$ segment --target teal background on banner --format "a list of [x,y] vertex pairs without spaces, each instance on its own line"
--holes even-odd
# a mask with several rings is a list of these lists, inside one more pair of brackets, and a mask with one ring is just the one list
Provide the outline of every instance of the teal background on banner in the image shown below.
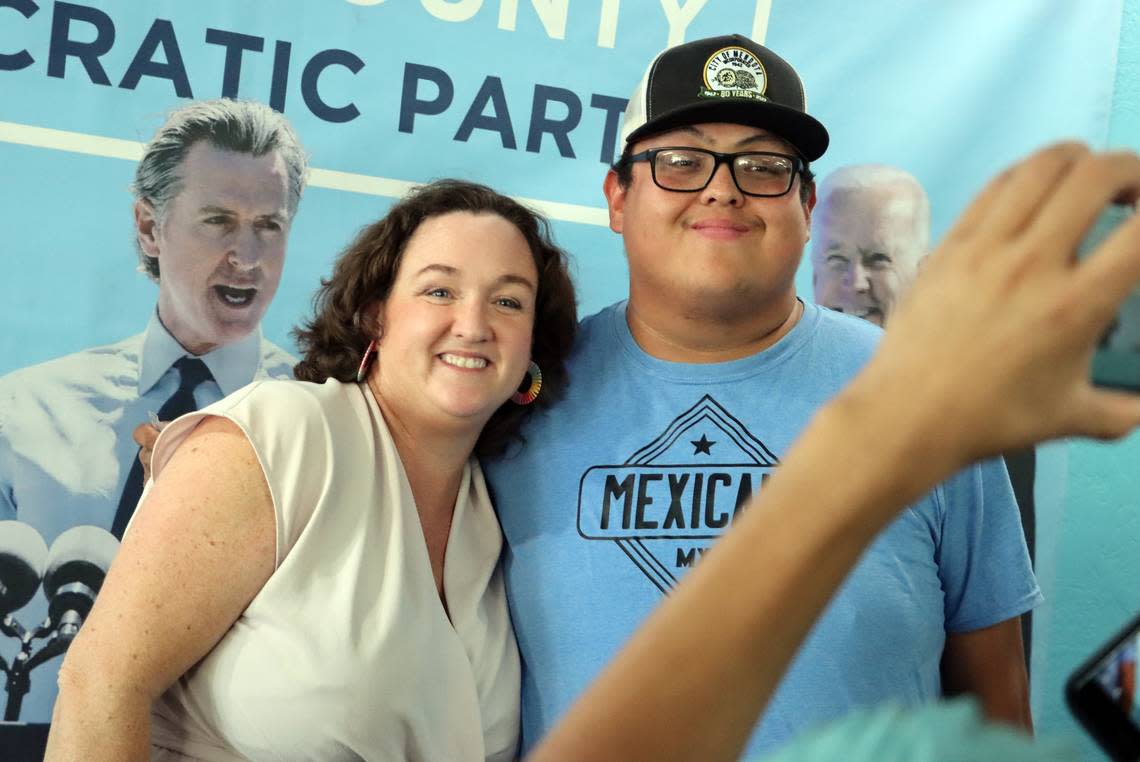
[[[210,28],[260,37],[264,51],[244,53],[238,95],[269,101],[278,42],[291,44],[284,106],[318,168],[353,174],[353,188],[375,188],[374,178],[411,183],[452,175],[477,179],[527,199],[573,206],[555,216],[556,237],[574,256],[584,315],[626,294],[626,270],[619,239],[600,224],[608,113],[594,99],[625,99],[650,57],[671,39],[665,1],[571,2],[558,39],[559,14],[520,0],[513,30],[500,28],[500,0],[382,2],[366,6],[335,0],[231,3],[225,0],[53,3],[41,0],[28,19],[0,0],[0,55],[26,49],[35,61],[25,69],[0,72],[0,257],[0,373],[141,332],[153,308],[156,288],[135,269],[129,190],[133,161],[46,147],[43,129],[66,131],[65,144],[89,150],[91,136],[138,142],[147,139],[178,100],[171,80],[146,76],[132,89],[118,86],[154,21],[169,20],[194,98],[220,95],[226,50],[205,41]],[[858,4],[810,0],[768,3],[745,0],[688,0],[696,14],[686,26],[674,18],[673,31],[688,39],[728,31],[751,32],[759,14],[766,23],[766,43],[797,66],[806,84],[810,109],[832,132],[832,148],[814,167],[819,176],[843,164],[874,161],[895,164],[915,174],[932,195],[935,237],[940,236],[983,182],[1005,164],[1052,140],[1073,136],[1094,144],[1140,148],[1140,0],[1022,0],[943,3],[884,0]],[[1048,602],[1037,616],[1033,700],[1040,734],[1074,739],[1088,759],[1101,758],[1068,717],[1060,694],[1066,675],[1140,606],[1140,441],[1135,435],[1122,444],[1057,443],[1041,449],[1038,469],[1039,573]],[[307,309],[314,286],[355,231],[390,206],[391,196],[315,185],[301,203],[280,288],[262,324],[267,339],[291,347],[288,331]],[[48,76],[53,15],[68,7],[93,9],[114,27],[114,43],[99,60],[111,85],[94,84],[80,61],[69,57],[62,77]],[[335,64],[318,77],[319,97],[331,107],[355,106],[360,116],[339,124],[316,116],[302,92],[305,67],[324,50],[344,50],[365,64],[357,73]],[[412,95],[432,100],[439,89],[428,81],[404,82],[409,63],[439,71],[454,88],[452,103],[438,115],[415,115],[410,132],[400,130],[401,108]],[[454,138],[481,87],[494,87],[497,77],[508,109],[498,115],[504,132],[476,128],[465,142]],[[576,102],[582,113],[568,136],[571,158],[548,133],[527,151],[535,116],[558,120],[570,114]],[[441,20],[424,7],[478,10],[466,21]],[[76,21],[70,34],[74,40],[94,40],[96,27]],[[796,277],[800,294],[811,296],[807,263]],[[536,94],[552,97],[536,115]]]
[[[258,4],[152,2],[143,13],[129,0],[82,4],[104,15],[114,27],[114,44],[100,60],[111,86],[93,84],[79,60],[67,58],[63,78],[48,76],[53,6],[43,2],[29,20],[0,2],[0,52],[29,51],[35,63],[19,71],[0,71],[0,121],[132,141],[146,140],[177,100],[171,80],[144,76],[134,90],[117,87],[155,19],[169,20],[195,98],[220,95],[226,50],[204,42],[209,28],[263,37],[263,53],[244,53],[238,95],[268,101],[276,42],[292,44],[285,109],[312,155],[314,167],[414,183],[452,174],[482,180],[516,196],[601,209],[605,112],[589,105],[594,95],[625,99],[650,57],[670,39],[663,5],[649,0],[611,4],[598,0],[568,6],[564,39],[552,39],[531,3],[519,2],[514,32],[498,28],[499,1],[468,0],[456,7],[479,7],[466,22],[441,21],[424,9],[432,0],[359,6],[340,1],[275,3],[276,13],[256,12]],[[1102,146],[1107,129],[1120,11],[1119,0],[1082,4],[1025,0],[1003,3],[1000,13],[983,0],[946,4],[881,0],[873,5],[824,2],[775,3],[768,18],[767,42],[798,67],[807,86],[810,109],[829,127],[833,147],[815,166],[819,174],[853,161],[886,161],[910,170],[930,191],[934,204],[934,233],[939,235],[980,185],[1002,165],[1053,139],[1076,136]],[[0,162],[6,177],[0,213],[11,257],[34,265],[8,268],[0,295],[13,329],[0,336],[0,373],[140,331],[155,293],[144,278],[125,274],[133,266],[129,209],[130,162],[0,142]],[[391,199],[312,187],[302,202],[280,291],[262,325],[268,338],[284,345],[320,274],[359,225],[383,212]],[[625,267],[618,239],[599,226],[559,222],[556,233],[577,259],[584,314],[625,295]],[[582,105],[580,124],[567,135],[575,158],[563,156],[551,135],[543,135],[536,152],[526,150],[536,86],[558,89]],[[410,132],[399,132],[405,66],[410,63],[441,70],[454,87],[453,105],[436,116],[418,115]],[[300,92],[305,64],[328,48],[347,51],[365,63],[356,75],[338,64],[325,69],[317,84],[322,99],[337,108],[353,104],[361,114],[350,122],[329,123],[312,114]],[[503,149],[501,132],[476,129],[465,143],[453,139],[483,81],[500,78],[517,149]],[[687,38],[732,31],[750,32],[759,2],[708,0],[684,30]],[[598,46],[598,29],[606,5],[618,6],[613,48]],[[72,39],[93,41],[95,26],[73,21]],[[407,93],[430,101],[438,88],[421,81]],[[554,120],[568,109],[553,101],[543,111]],[[806,267],[797,280],[801,293],[811,294]]]
[[[1140,434],[1135,433],[1121,442],[1108,444],[1079,441],[1052,444],[1040,451],[1036,490],[1039,514],[1044,510],[1051,525],[1038,524],[1038,545],[1049,553],[1038,558],[1048,577],[1041,580],[1049,600],[1035,628],[1034,672],[1037,682],[1033,687],[1035,715],[1042,734],[1076,739],[1084,759],[1099,760],[1106,758],[1076,724],[1064,706],[1062,691],[1068,675],[1140,610],[1140,495]],[[1108,141],[1110,147],[1140,148],[1140,1],[1128,0],[1124,6],[1115,89]]]

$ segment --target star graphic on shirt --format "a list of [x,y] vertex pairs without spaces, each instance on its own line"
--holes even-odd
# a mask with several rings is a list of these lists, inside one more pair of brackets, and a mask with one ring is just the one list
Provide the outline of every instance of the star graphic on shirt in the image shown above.
[[702,453],[711,455],[711,448],[716,442],[708,439],[706,435],[702,434],[702,437],[698,440],[691,440],[691,443],[694,447],[694,455]]

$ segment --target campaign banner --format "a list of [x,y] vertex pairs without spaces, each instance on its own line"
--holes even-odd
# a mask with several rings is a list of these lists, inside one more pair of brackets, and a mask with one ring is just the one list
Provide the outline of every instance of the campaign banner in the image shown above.
[[[628,279],[620,238],[610,230],[601,181],[621,149],[619,132],[626,101],[654,55],[671,43],[736,32],[768,45],[794,66],[805,84],[808,110],[829,129],[831,148],[813,167],[818,177],[849,164],[887,164],[912,174],[929,195],[931,236],[938,239],[984,182],[1008,163],[1054,140],[1073,139],[1104,146],[1112,103],[1122,0],[1093,3],[875,0],[869,3],[751,0],[264,0],[250,1],[0,0],[0,221],[4,275],[0,282],[0,380],[0,389],[36,385],[38,418],[28,418],[22,389],[0,397],[0,520],[34,526],[47,550],[72,527],[98,526],[109,531],[138,449],[129,433],[160,405],[130,401],[106,420],[110,407],[88,393],[86,373],[122,379],[99,364],[145,334],[155,310],[156,284],[141,270],[130,182],[143,147],[170,111],[193,100],[224,97],[261,101],[289,119],[310,158],[309,182],[292,225],[279,285],[259,324],[265,348],[258,363],[287,369],[295,347],[289,331],[310,313],[313,291],[352,236],[415,185],[446,176],[476,180],[520,199],[550,217],[558,241],[572,256],[582,316],[625,297]],[[582,484],[582,505],[610,512],[579,511],[583,537],[620,538],[629,520],[660,522],[662,531],[699,532],[735,511],[744,482],[757,491],[769,464],[738,463],[686,485],[663,478],[635,489],[659,491],[664,506],[677,494],[675,514],[646,515],[618,463]],[[12,720],[40,724],[50,719],[60,653],[39,662]],[[54,614],[43,589],[14,613],[29,633]],[[2,633],[0,653],[8,665],[41,647]],[[813,298],[809,256],[795,279],[801,297]],[[108,540],[86,538],[97,546],[100,558],[115,553]],[[20,533],[10,543],[24,550],[37,543]],[[714,512],[713,486],[725,493]]]
[[1111,102],[1121,3],[1067,4],[1023,0],[1004,4],[876,2],[871,6],[821,2],[771,3],[766,0],[593,0],[423,0],[419,2],[153,2],[141,7],[129,0],[80,3],[0,1],[0,160],[5,168],[3,215],[9,267],[0,288],[6,329],[0,336],[0,373],[137,331],[154,296],[150,282],[121,272],[132,265],[129,182],[140,145],[182,99],[233,96],[264,101],[286,113],[313,158],[310,189],[295,223],[280,291],[262,326],[267,337],[284,346],[319,277],[352,233],[413,184],[448,175],[473,179],[534,202],[555,220],[559,241],[575,254],[584,314],[625,295],[621,241],[607,231],[600,181],[615,152],[622,108],[652,55],[672,42],[734,31],[762,39],[796,67],[805,83],[809,110],[829,128],[832,148],[814,167],[819,175],[847,163],[885,162],[912,172],[932,194],[933,229],[936,239],[983,181],[1002,166],[1049,141],[1070,137],[1103,145]]

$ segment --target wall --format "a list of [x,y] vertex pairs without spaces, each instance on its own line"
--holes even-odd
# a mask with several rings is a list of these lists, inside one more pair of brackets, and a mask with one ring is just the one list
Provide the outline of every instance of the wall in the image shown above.
[[[1082,759],[1106,759],[1074,723],[1063,701],[1064,682],[1071,671],[1140,609],[1140,508],[1140,434],[1134,434],[1122,442],[1110,444],[1075,442],[1056,444],[1043,449],[1037,491],[1043,509],[1060,509],[1056,525],[1050,528],[1056,540],[1054,559],[1042,557],[1041,569],[1054,573],[1041,581],[1051,603],[1035,629],[1042,648],[1035,663],[1034,701],[1039,731],[1044,735],[1070,737],[1082,750]],[[1108,145],[1140,150],[1140,0],[1125,0],[1113,107]]]

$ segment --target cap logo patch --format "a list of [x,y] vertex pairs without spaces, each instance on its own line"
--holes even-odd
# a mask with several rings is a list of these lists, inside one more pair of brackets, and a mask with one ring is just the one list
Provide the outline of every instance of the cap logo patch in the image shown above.
[[698,93],[698,97],[709,98],[743,98],[767,100],[764,95],[767,83],[766,72],[763,65],[751,51],[741,47],[734,46],[720,49],[709,58],[704,67],[703,86]]

